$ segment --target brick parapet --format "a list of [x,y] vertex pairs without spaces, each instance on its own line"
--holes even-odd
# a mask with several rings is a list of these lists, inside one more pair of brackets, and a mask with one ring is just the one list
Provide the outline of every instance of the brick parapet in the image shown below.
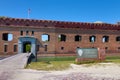
[[[120,32],[119,30],[120,26],[116,24],[112,24],[98,23],[100,24],[95,23],[91,23],[73,22],[56,21],[42,20],[21,19],[9,18],[0,18],[0,38],[1,36],[0,43],[0,54],[16,54],[16,52],[13,52],[13,46],[18,43],[18,39],[20,36],[21,38],[20,31],[23,31],[23,36],[21,37],[25,37],[26,35],[26,31],[29,31],[29,36],[32,37],[36,38],[38,42],[37,42],[36,46],[40,45],[40,47],[38,53],[39,54],[44,53],[42,54],[47,54],[51,53],[56,54],[75,54],[75,51],[77,47],[85,48],[90,47],[90,48],[94,47],[106,49],[104,48],[108,47],[107,53],[113,52],[114,54],[115,52],[117,53],[119,52],[118,49],[120,46],[120,42],[118,41],[116,41],[116,37],[119,36]],[[2,39],[3,33],[12,33],[13,35],[13,40],[8,42],[3,40]],[[41,40],[41,36],[42,34],[46,34],[50,35],[50,41],[48,42],[44,42]],[[66,35],[66,41],[59,42],[58,39],[58,35],[59,35],[62,34]],[[96,41],[93,43],[89,41],[89,37],[93,35],[94,36],[96,36]],[[103,36],[109,36],[109,42],[103,43],[102,40]],[[82,38],[82,40],[80,41],[75,41],[75,37],[76,35],[80,35]],[[8,48],[9,48],[7,53],[4,53],[4,44],[8,44]],[[46,44],[48,45],[47,47],[48,51],[45,51],[44,45]],[[34,36],[31,36],[31,32],[34,31]],[[9,23],[11,24],[6,24]],[[27,25],[28,24],[30,25]]]
[[33,28],[38,27],[48,27],[49,24],[49,27],[62,28],[72,28],[87,29],[91,29],[106,30],[120,30],[120,25],[116,24],[101,23],[90,23],[76,22],[71,22],[59,21],[45,20],[41,20],[29,19],[25,19],[11,18],[0,18],[0,26],[6,26],[21,27],[26,27],[24,26],[31,27],[35,27]]

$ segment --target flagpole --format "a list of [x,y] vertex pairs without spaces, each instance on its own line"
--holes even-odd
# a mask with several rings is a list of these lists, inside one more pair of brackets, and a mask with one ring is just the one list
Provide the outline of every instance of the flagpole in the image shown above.
[[30,19],[30,7],[28,10],[28,19]]

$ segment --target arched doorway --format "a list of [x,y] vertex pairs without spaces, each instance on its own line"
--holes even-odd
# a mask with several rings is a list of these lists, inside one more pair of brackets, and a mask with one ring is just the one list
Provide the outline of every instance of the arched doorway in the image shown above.
[[32,37],[19,37],[18,42],[18,53],[25,53],[29,52],[33,53],[34,56],[36,56],[36,51],[37,53],[36,49],[37,51],[36,46],[36,38]]
[[24,42],[23,45],[23,53],[26,53],[31,52],[31,42],[27,41],[28,42]]

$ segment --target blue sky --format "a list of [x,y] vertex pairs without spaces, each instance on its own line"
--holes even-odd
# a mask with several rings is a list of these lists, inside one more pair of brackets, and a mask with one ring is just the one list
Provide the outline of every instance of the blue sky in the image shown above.
[[120,0],[1,0],[0,3],[0,16],[6,16],[16,18],[27,18],[28,16],[28,11],[29,7],[31,9],[30,16],[31,19],[35,19],[52,20],[67,21],[84,22],[91,22],[100,21],[108,23],[115,23],[119,21],[120,21]]

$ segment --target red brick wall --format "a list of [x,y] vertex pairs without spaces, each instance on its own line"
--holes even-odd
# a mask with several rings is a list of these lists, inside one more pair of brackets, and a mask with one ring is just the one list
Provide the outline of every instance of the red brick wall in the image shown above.
[[[18,39],[21,35],[20,36],[20,31],[23,31],[24,35],[22,36],[26,36],[26,31],[29,31],[29,36],[31,36],[31,31],[34,31],[34,36],[38,41],[37,45],[41,45],[40,46],[38,53],[39,54],[50,54],[54,53],[55,55],[58,54],[75,54],[76,48],[79,47],[84,48],[91,47],[95,47],[103,49],[105,49],[105,47],[109,47],[108,48],[106,52],[109,54],[116,53],[120,53],[120,51],[118,51],[118,47],[120,47],[120,46],[119,42],[116,42],[116,37],[119,36],[120,32],[119,30],[113,29],[115,30],[94,29],[90,29],[84,28],[86,29],[80,28],[66,27],[62,26],[65,28],[57,27],[55,26],[58,26],[58,22],[49,22],[43,21],[37,22],[37,21],[33,24],[29,22],[30,25],[33,25],[31,26],[25,26],[25,21],[23,20],[24,23],[23,23],[19,21],[18,20],[19,24],[18,24],[13,21],[11,24],[15,24],[11,26],[2,26],[0,23],[0,53],[1,55],[8,54],[17,54],[17,52],[13,52],[13,48],[15,44],[18,45]],[[13,35],[13,40],[11,41],[6,41],[2,40],[2,34],[4,33],[12,33]],[[41,36],[42,34],[46,34],[50,35],[50,41],[48,42],[42,42],[41,40]],[[66,35],[66,41],[59,42],[58,40],[58,36],[59,34],[63,34]],[[77,34],[78,35],[82,36],[82,41],[76,42],[75,43],[74,38]],[[93,36],[92,35],[96,36],[96,41],[94,43],[90,42],[89,41],[89,36]],[[109,36],[109,42],[103,43],[102,41],[102,37],[104,36]],[[7,44],[8,46],[8,50],[5,54],[4,49],[4,45]],[[47,44],[48,46],[48,48],[46,52],[44,49],[44,45]],[[87,24],[82,26],[86,26],[84,27],[89,26],[87,27],[91,26]],[[93,25],[95,29],[95,26],[103,26],[101,25]],[[107,25],[107,27],[112,26],[112,27],[115,25]],[[67,26],[69,24],[65,23],[63,23]],[[62,51],[61,48],[64,47],[64,48]],[[57,25],[54,24],[57,23]],[[61,26],[62,22],[60,25]],[[75,26],[77,25],[76,23]],[[72,24],[71,22],[70,24]],[[79,25],[81,26],[81,25],[83,24]]]
[[[72,29],[57,29],[56,32],[56,39],[57,37],[59,34],[63,34],[67,36],[67,38],[66,42],[59,42],[56,40],[56,52],[65,53],[70,53],[75,52],[76,48],[79,47],[83,48],[88,47],[98,47],[102,49],[105,49],[105,47],[108,47],[108,52],[109,50],[118,51],[118,47],[120,46],[119,42],[116,42],[116,36],[120,36],[118,35],[119,33],[119,31],[105,30],[88,30]],[[74,40],[75,35],[79,35],[82,36],[82,41],[77,42],[75,41]],[[102,37],[106,35],[107,36],[109,36],[109,42],[103,43],[102,41]],[[89,41],[89,36],[93,36],[92,35],[96,36],[96,41],[93,43]],[[61,47],[64,47],[64,50],[61,50]]]

